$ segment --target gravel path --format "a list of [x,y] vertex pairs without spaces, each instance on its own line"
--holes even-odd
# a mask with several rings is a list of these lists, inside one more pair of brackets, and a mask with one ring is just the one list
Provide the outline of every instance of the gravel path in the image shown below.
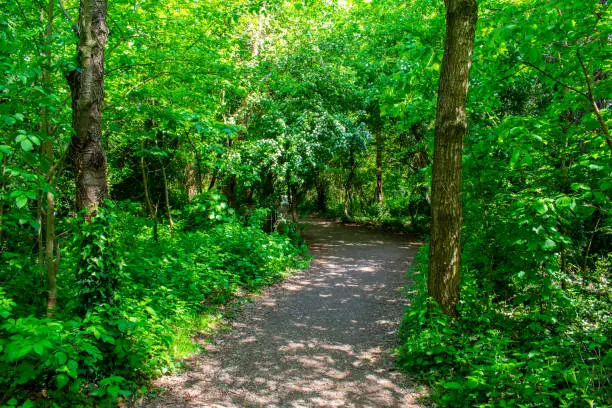
[[306,223],[305,236],[314,259],[310,268],[269,289],[251,303],[246,305],[233,322],[231,331],[220,335],[207,347],[208,351],[195,358],[190,369],[180,375],[162,378],[155,384],[166,389],[150,407],[385,407],[421,407],[416,398],[422,393],[395,369],[389,352],[398,343],[394,334],[401,317],[406,298],[398,292],[406,284],[405,275],[420,243],[413,236],[382,232],[360,226],[346,226],[311,218]]

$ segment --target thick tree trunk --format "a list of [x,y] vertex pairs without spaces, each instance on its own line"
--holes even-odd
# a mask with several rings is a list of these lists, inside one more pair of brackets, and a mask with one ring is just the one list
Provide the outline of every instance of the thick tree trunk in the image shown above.
[[382,171],[382,166],[383,144],[383,139],[382,134],[380,131],[376,133],[376,176],[375,199],[376,203],[383,206],[383,194]]
[[460,198],[463,142],[468,126],[466,110],[467,93],[477,17],[477,4],[475,0],[445,0],[446,12],[446,33],[443,59],[439,85],[437,106],[432,177],[432,226],[429,259],[428,293],[440,306],[443,312],[451,316],[455,316],[459,297],[461,246],[462,203]]
[[106,24],[106,16],[107,4],[106,0],[81,0],[80,4],[78,25],[79,39],[78,49],[80,68],[69,73],[68,78],[72,94],[73,126],[75,133],[71,141],[71,158],[76,179],[76,205],[78,209],[87,209],[88,217],[95,213],[97,207],[101,205],[108,195],[108,190],[106,176],[106,158],[101,141],[101,120],[104,98],[104,49],[109,31]]

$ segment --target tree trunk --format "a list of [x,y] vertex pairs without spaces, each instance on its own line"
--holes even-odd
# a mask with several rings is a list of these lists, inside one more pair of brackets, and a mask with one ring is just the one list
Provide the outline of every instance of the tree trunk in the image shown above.
[[352,190],[353,180],[355,173],[355,163],[354,152],[351,150],[349,154],[349,165],[350,169],[345,184],[344,214],[347,219],[349,218],[349,207],[352,200],[352,193],[351,195]]
[[464,137],[468,126],[466,108],[468,84],[477,18],[477,0],[445,0],[446,12],[446,33],[442,66],[439,85],[437,105],[432,176],[432,223],[429,259],[428,293],[440,306],[443,312],[451,316],[456,316],[456,309],[459,299],[459,284],[460,280],[462,205],[460,193],[461,187],[462,154]]
[[587,94],[586,96],[591,106],[593,112],[599,123],[610,151],[610,156],[612,159],[612,137],[610,133],[609,128],[606,121],[601,112],[598,104],[595,98],[593,91],[593,82],[589,73],[586,65],[583,60],[579,49],[577,52],[577,56],[583,72],[585,79],[587,87]]
[[188,202],[191,203],[192,199],[197,193],[198,184],[196,176],[196,168],[192,162],[188,162],[185,168],[185,186],[187,194]]
[[326,191],[324,182],[322,180],[318,179],[315,185],[317,193],[317,208],[319,212],[324,213],[327,211],[326,202]]
[[57,302],[57,286],[56,281],[59,256],[56,261],[54,257],[54,252],[57,248],[57,245],[55,233],[55,200],[53,192],[46,192],[46,215],[45,248],[45,264],[47,272],[47,305],[46,307],[48,316],[53,316],[54,314]]
[[236,186],[237,178],[236,174],[231,174],[228,178],[226,183],[223,189],[223,191],[228,201],[229,208],[234,208],[236,201]]
[[174,223],[172,218],[171,209],[169,198],[169,193],[167,175],[165,169],[165,167],[163,163],[161,163],[163,180],[164,184],[164,192],[165,202],[167,213],[167,217],[168,219],[171,236],[174,236]]
[[[0,196],[4,196],[4,193],[6,189],[6,177],[7,159],[7,155],[3,154],[2,168],[2,172],[0,175],[1,184],[0,187]],[[2,253],[4,249],[3,245],[4,241],[4,228],[3,230],[4,211],[5,209],[3,201],[0,201],[0,253]]]
[[215,186],[217,179],[219,171],[218,168],[215,168],[212,175],[207,191],[208,191],[212,190]]
[[[46,311],[48,316],[54,316],[57,301],[57,286],[56,281],[59,257],[54,257],[57,247],[55,228],[55,197],[52,191],[44,192],[41,187],[39,198],[39,245],[41,266],[46,271],[47,293]],[[40,150],[40,159],[41,173],[46,175],[45,179],[49,182],[48,188],[53,187],[54,171],[53,166],[54,158],[52,141],[54,136],[54,131],[48,106],[44,104],[41,108],[41,116],[42,120],[41,129],[44,136]],[[53,33],[54,5],[55,0],[48,0],[46,8],[41,14],[41,21],[46,17],[46,27],[43,42],[45,46],[45,59],[42,72],[42,84],[45,94],[49,95],[52,91],[51,74],[52,65],[51,44]]]
[[376,176],[375,199],[376,203],[383,206],[382,174],[382,163],[383,145],[382,134],[380,131],[376,133]]
[[72,119],[75,132],[71,141],[71,159],[76,180],[76,205],[79,210],[86,209],[87,218],[91,217],[108,196],[108,189],[106,177],[106,156],[101,143],[101,120],[104,98],[104,49],[109,31],[106,24],[107,0],[80,0],[78,27],[79,38],[78,51],[80,67],[68,74],[68,81],[71,89],[72,99]]
[[140,160],[141,173],[142,177],[144,193],[145,201],[149,215],[153,223],[153,235],[154,241],[158,241],[157,209],[157,206],[153,206],[152,202],[150,198],[148,187],[148,180],[146,172],[146,167],[144,159],[144,138],[140,144],[141,153]]

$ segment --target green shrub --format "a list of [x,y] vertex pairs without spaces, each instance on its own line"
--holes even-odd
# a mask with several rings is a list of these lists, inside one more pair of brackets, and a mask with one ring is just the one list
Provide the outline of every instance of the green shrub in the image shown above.
[[[31,299],[18,291],[11,299],[0,286],[0,406],[110,406],[132,398],[152,379],[176,369],[179,363],[174,358],[199,349],[190,342],[194,335],[218,320],[216,306],[236,299],[240,288],[253,290],[276,281],[286,275],[288,268],[305,266],[305,249],[287,235],[263,232],[256,217],[247,227],[226,211],[226,217],[197,225],[199,229],[176,233],[174,238],[162,227],[159,242],[152,241],[147,220],[109,206],[90,222],[70,226],[77,234],[70,251],[66,251],[60,270],[60,296],[55,317],[39,317],[26,307]],[[24,266],[34,269],[32,260],[24,259]]]
[[[611,403],[612,396],[610,378],[612,363],[610,319],[609,307],[602,303],[594,306],[591,296],[583,292],[581,296],[573,295],[577,302],[574,307],[582,312],[570,318],[554,310],[539,311],[539,307],[533,308],[511,304],[495,304],[492,293],[483,292],[476,284],[475,276],[468,270],[464,270],[459,320],[453,321],[432,306],[426,296],[426,247],[420,251],[417,261],[421,265],[414,275],[417,292],[404,317],[401,329],[403,344],[398,350],[398,365],[432,384],[432,399],[442,406],[456,407],[553,406],[604,406]],[[605,295],[609,300],[610,292],[609,286]]]

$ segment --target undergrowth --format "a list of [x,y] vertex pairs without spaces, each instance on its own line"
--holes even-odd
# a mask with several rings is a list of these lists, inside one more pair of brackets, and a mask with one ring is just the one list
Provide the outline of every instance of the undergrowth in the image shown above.
[[[215,209],[193,207],[187,221],[208,220],[196,230],[180,222],[173,237],[166,228],[161,228],[159,242],[152,241],[149,221],[125,211],[111,210],[103,211],[96,220],[85,224],[79,234],[80,244],[73,243],[63,258],[60,269],[59,307],[53,317],[45,317],[42,305],[32,304],[32,297],[23,292],[20,277],[11,282],[7,276],[23,277],[37,268],[26,261],[9,263],[5,254],[0,291],[0,407],[41,407],[109,406],[132,399],[146,392],[150,380],[178,368],[181,359],[197,351],[199,346],[192,340],[199,333],[217,328],[223,317],[222,306],[232,302],[241,294],[275,282],[285,277],[290,269],[303,267],[307,262],[304,245],[287,235],[262,232],[261,225],[262,214],[257,213],[251,219],[241,220],[221,205],[222,217],[210,216]],[[84,256],[88,260],[86,264],[78,262]]]
[[[612,363],[610,311],[611,292],[608,282],[612,265],[612,257],[601,260],[593,271],[590,283],[574,282],[566,284],[564,291],[570,293],[563,308],[533,306],[511,302],[498,303],[490,292],[483,292],[475,283],[474,274],[465,267],[464,271],[459,318],[455,321],[440,312],[428,299],[426,285],[427,246],[420,251],[413,274],[414,284],[411,301],[401,327],[402,346],[398,350],[398,362],[399,366],[432,385],[431,399],[440,406],[453,407],[603,407],[612,405]],[[564,296],[559,290],[555,296]]]

